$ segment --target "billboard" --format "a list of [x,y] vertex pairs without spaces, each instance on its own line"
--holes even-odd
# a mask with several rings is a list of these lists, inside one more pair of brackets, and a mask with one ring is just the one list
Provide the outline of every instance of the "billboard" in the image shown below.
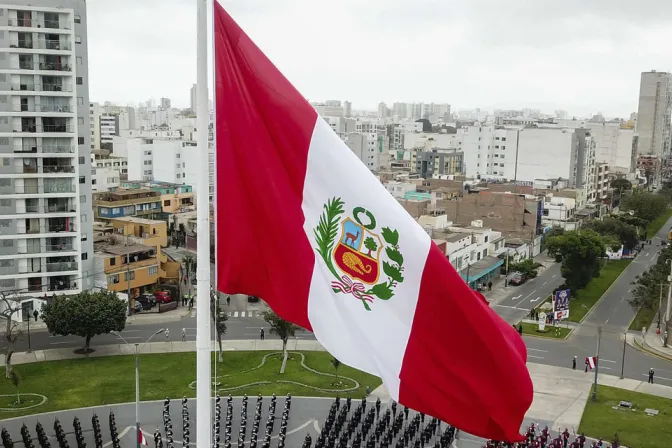
[[568,289],[556,291],[553,298],[553,307],[554,319],[557,320],[567,319],[569,316],[569,308],[570,290]]

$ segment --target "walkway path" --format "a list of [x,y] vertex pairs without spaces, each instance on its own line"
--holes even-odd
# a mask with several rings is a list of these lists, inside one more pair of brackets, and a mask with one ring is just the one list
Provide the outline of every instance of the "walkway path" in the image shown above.
[[[528,417],[537,421],[552,422],[554,428],[561,427],[578,428],[594,377],[592,373],[587,374],[580,370],[573,370],[561,367],[528,363],[528,367],[534,384],[534,401],[528,413]],[[620,379],[616,376],[600,374],[597,383],[659,396],[672,399],[672,387],[630,379]],[[28,353],[22,352],[13,354],[13,363],[17,364],[78,358],[71,349],[48,349]],[[282,350],[282,343],[278,340],[236,340],[223,342],[224,351]],[[141,353],[170,353],[195,351],[195,344],[191,342],[152,342],[145,345],[140,349]],[[132,350],[128,345],[107,345],[98,348],[89,357],[124,355],[130,355]],[[316,351],[325,349],[316,340],[302,340],[298,339],[289,342],[288,346],[289,350]],[[371,392],[375,397],[379,397],[383,400],[389,400],[389,395],[383,386]],[[0,362],[5,362],[1,355]]]

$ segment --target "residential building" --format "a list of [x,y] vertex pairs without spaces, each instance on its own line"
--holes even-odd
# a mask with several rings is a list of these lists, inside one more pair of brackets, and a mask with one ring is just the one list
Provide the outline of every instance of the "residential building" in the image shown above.
[[[662,165],[661,160],[658,156],[652,155],[639,155],[637,158],[637,168],[647,181],[647,183],[653,184],[655,185],[660,177],[662,170]],[[650,188],[652,186],[647,184],[647,188]]]
[[386,144],[386,136],[373,133],[367,134],[356,132],[351,132],[342,136],[345,143],[351,150],[366,166],[370,170],[375,173],[380,169],[388,169],[390,162],[389,152],[385,150]]
[[549,227],[559,227],[565,230],[576,230],[580,224],[577,218],[576,200],[573,198],[557,197],[550,194],[544,198],[543,207],[544,207],[542,221],[542,225]]
[[76,293],[93,285],[93,251],[92,242],[90,138],[86,6],[85,0],[63,0],[57,3],[45,0],[16,0],[10,5],[0,5],[0,291],[14,291],[25,297],[42,297],[53,292]]
[[96,285],[111,291],[129,292],[132,299],[143,293],[151,291],[153,287],[159,283],[160,273],[160,264],[155,247],[127,241],[122,237],[113,235],[96,236],[95,253]]
[[104,113],[99,117],[100,127],[100,148],[112,150],[113,148],[113,137],[119,135],[119,115]]
[[94,193],[93,198],[93,202],[95,218],[106,220],[117,218],[133,216],[144,217],[158,216],[162,211],[161,194],[155,191],[143,189],[134,189],[132,190],[119,190],[108,192],[102,192]]
[[160,105],[161,109],[166,110],[170,110],[171,108],[171,100],[168,98],[161,98],[160,101]]
[[175,184],[166,182],[148,182],[126,181],[121,183],[121,187],[128,190],[139,189],[148,189],[160,193],[160,197],[162,205],[162,210],[164,214],[171,214],[180,213],[193,210],[195,205],[195,195],[192,186],[188,185]]
[[609,165],[611,170],[623,174],[628,174],[633,172],[635,168],[633,162],[637,149],[636,143],[638,142],[634,129],[624,128],[620,121],[609,121],[611,122],[600,123],[590,122],[585,125],[590,131],[591,135],[595,141],[595,159],[596,163],[605,163]]
[[414,171],[424,178],[429,178],[437,176],[463,174],[464,161],[463,163],[464,156],[463,152],[455,149],[445,149],[433,148],[430,150],[412,152],[412,163],[415,161]]
[[92,161],[92,166],[94,170],[92,181],[92,187],[93,191],[110,191],[119,187],[121,182],[126,180],[128,175],[128,164],[126,158],[118,157],[111,157],[94,157]]
[[643,72],[641,75],[638,110],[637,115],[636,130],[639,136],[638,154],[662,156],[667,155],[670,151],[671,126],[672,114],[672,74],[667,72],[659,72],[655,71]]
[[344,111],[344,115],[347,119],[348,118],[352,117],[352,103],[349,101],[344,101],[343,105]]
[[382,102],[378,104],[377,117],[380,119],[384,119],[388,117],[389,115],[389,110],[385,103],[383,102]]
[[599,200],[603,200],[609,196],[611,191],[610,184],[612,177],[610,173],[610,168],[608,164],[604,163],[597,163],[595,166],[594,187],[596,198]]
[[408,192],[415,192],[417,187],[415,183],[410,182],[388,181],[383,184],[388,191],[396,198],[404,198]]

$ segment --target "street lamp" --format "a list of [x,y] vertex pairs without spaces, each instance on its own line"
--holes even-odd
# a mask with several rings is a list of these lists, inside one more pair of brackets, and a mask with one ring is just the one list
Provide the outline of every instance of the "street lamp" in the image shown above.
[[111,331],[110,333],[120,338],[126,345],[134,347],[135,359],[135,390],[136,398],[135,402],[136,412],[136,444],[137,448],[141,448],[141,440],[139,422],[139,405],[140,401],[139,388],[139,348],[150,341],[155,336],[165,332],[165,329],[160,329],[150,336],[144,343],[140,344],[136,343],[132,344],[125,340],[119,332],[115,331]]

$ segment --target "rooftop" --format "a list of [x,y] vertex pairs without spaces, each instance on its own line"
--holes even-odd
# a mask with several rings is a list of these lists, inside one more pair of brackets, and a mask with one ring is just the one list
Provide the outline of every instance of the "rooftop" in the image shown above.
[[95,245],[94,252],[97,254],[104,256],[119,256],[148,251],[155,250],[155,247],[135,243],[127,245],[118,243],[116,244],[111,244],[108,240]]
[[461,233],[452,232],[444,234],[443,239],[450,243],[459,241],[460,240],[470,237],[472,235],[465,233]]
[[129,199],[142,198],[158,198],[159,194],[157,192],[146,189],[132,189],[130,190],[121,189],[111,192],[105,192],[93,193],[94,200],[103,201],[116,201]]
[[152,225],[153,224],[160,224],[164,223],[165,225],[165,221],[148,219],[137,217],[121,217],[119,218],[114,218],[110,220],[113,221],[117,221],[133,223],[142,224]]

